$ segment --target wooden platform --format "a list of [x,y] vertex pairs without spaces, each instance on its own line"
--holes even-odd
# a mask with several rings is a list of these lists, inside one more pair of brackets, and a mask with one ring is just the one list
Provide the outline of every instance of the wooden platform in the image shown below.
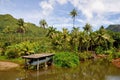
[[43,53],[41,54],[35,54],[24,56],[22,56],[22,58],[31,59],[37,59],[40,58],[38,59],[51,56],[55,55],[52,53]]
[[28,65],[26,66],[31,65],[37,65],[37,70],[39,70],[39,64],[44,63],[46,68],[47,66],[47,62],[50,61],[51,61],[52,64],[53,59],[52,61],[54,54],[52,53],[41,53],[43,54],[39,53],[41,54],[35,54],[24,56],[21,57],[24,59],[25,59],[25,66]]

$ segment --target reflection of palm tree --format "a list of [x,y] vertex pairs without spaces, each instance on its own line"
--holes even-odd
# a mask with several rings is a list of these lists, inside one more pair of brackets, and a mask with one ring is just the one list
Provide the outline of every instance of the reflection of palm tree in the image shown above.
[[75,18],[78,14],[76,9],[73,9],[70,13],[71,17],[72,15],[73,21],[73,26],[74,28]]
[[45,28],[47,25],[48,27],[48,25],[45,19],[40,20],[40,23],[39,23],[41,27]]

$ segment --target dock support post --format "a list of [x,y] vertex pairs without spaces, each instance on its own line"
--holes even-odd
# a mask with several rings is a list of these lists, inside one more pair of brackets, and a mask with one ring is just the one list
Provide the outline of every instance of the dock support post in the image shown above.
[[47,63],[47,56],[46,59],[45,64],[45,68],[46,70],[48,66]]
[[39,70],[39,59],[37,59],[37,70]]

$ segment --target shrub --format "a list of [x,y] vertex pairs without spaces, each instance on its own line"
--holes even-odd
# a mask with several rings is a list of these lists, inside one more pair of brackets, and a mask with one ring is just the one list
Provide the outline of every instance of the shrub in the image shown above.
[[68,67],[69,68],[74,67],[78,65],[79,65],[79,57],[72,53],[67,52],[63,52],[55,54],[54,59],[55,66],[56,65],[60,67]]
[[21,43],[9,46],[6,48],[5,55],[9,58],[15,58],[23,55],[27,55],[30,54],[35,53],[39,50],[39,46],[38,42],[34,42],[32,43],[28,41],[24,41],[26,42],[21,42]]
[[116,52],[115,48],[111,48],[111,49],[104,51],[104,54],[110,55],[108,54],[114,54]]
[[98,54],[102,54],[104,50],[103,51],[103,47],[99,46],[97,48],[96,46],[95,52]]
[[93,57],[92,54],[93,53],[87,52],[82,52],[84,53],[79,53],[79,56],[80,60],[84,60],[89,59]]
[[5,54],[7,58],[14,58],[18,57],[17,50],[11,49],[10,49],[6,51]]

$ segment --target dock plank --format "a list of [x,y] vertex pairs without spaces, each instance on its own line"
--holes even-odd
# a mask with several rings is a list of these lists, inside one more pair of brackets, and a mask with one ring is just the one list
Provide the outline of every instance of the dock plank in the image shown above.
[[35,54],[24,56],[22,56],[22,58],[31,59],[36,59],[46,57],[53,56],[55,54],[51,53],[43,53],[41,54]]

